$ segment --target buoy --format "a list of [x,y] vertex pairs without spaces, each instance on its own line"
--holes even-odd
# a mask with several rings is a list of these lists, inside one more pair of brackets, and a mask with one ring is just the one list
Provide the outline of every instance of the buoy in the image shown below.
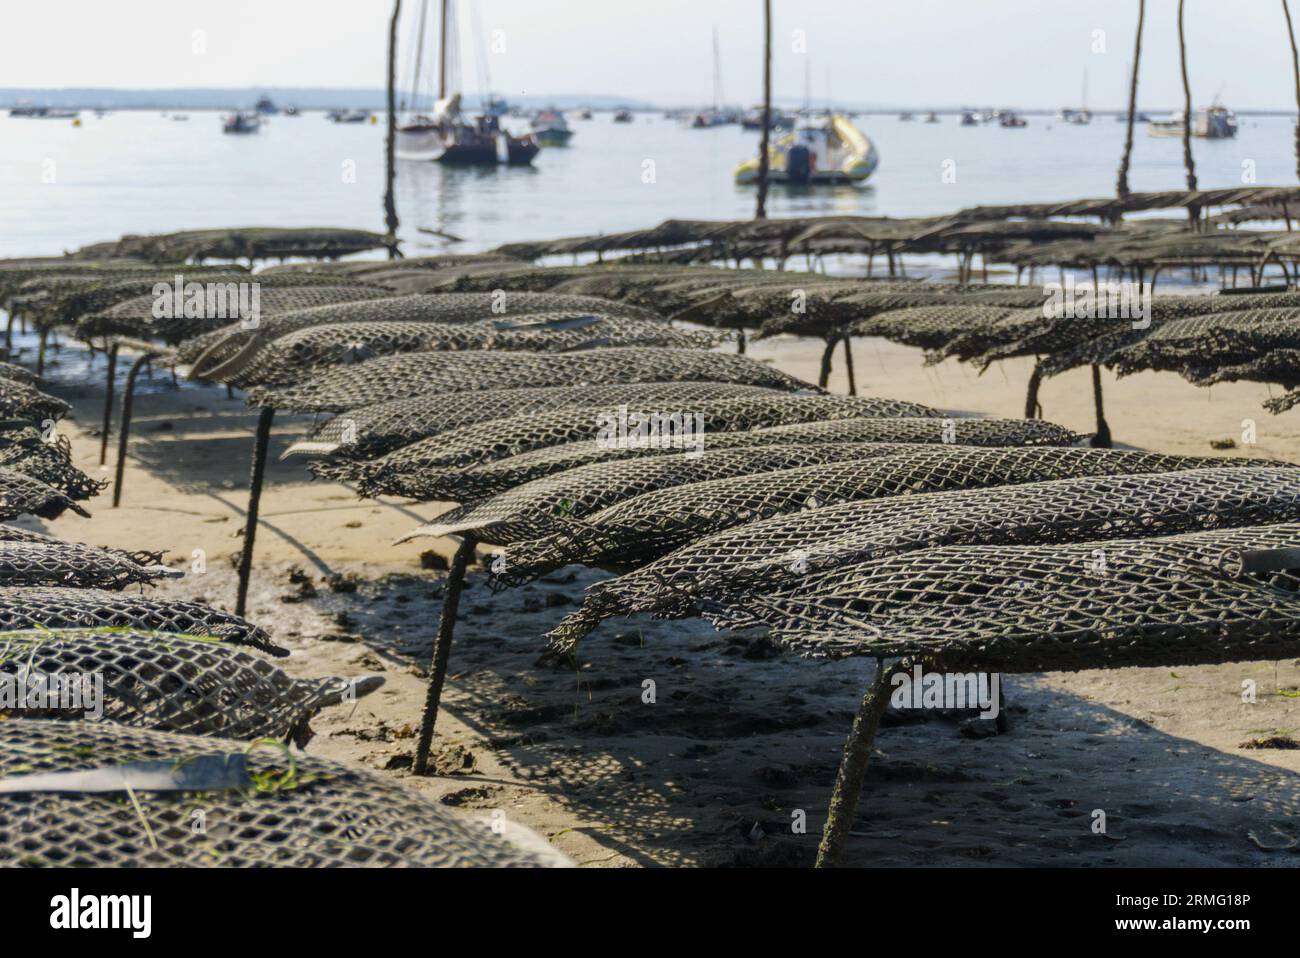
[[81,127],[81,122],[80,118],[74,118],[71,124],[75,127]]
[[372,114],[369,119],[370,125],[376,125],[378,121],[377,116]]

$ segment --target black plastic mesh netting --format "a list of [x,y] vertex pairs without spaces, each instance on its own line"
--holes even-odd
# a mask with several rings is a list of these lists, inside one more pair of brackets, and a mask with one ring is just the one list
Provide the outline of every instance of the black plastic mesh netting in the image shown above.
[[[699,401],[684,408],[663,406],[655,409],[627,410],[604,405],[576,407],[481,423],[442,433],[400,448],[372,461],[317,464],[319,474],[356,481],[363,494],[413,494],[402,477],[419,477],[437,470],[462,469],[537,449],[588,440],[615,448],[619,445],[677,444],[677,448],[693,449],[706,442],[708,431],[730,432],[798,422],[867,417],[939,417],[938,411],[917,404],[893,400],[821,395],[809,396],[778,395],[771,398],[739,398]],[[652,426],[650,417],[662,417],[661,425]],[[647,427],[638,435],[638,422]]]
[[56,518],[66,510],[71,510],[87,518],[90,514],[65,494],[42,482],[12,468],[0,467],[0,520],[9,520],[25,515],[31,515],[46,519]]
[[49,690],[59,690],[58,677],[91,676],[102,683],[102,692],[75,702],[50,699],[10,710],[8,718],[101,719],[133,727],[235,738],[277,737],[305,745],[311,736],[309,720],[324,707],[360,697],[382,684],[382,679],[292,678],[269,661],[214,639],[130,630],[48,630],[0,634],[0,673],[18,677],[39,677]]
[[[0,524],[0,542],[13,543],[30,543],[57,546],[74,544],[50,535],[6,524]],[[154,550],[138,550],[133,552],[113,548],[93,547],[101,551],[142,566],[160,566],[164,553]]]
[[[462,821],[369,771],[280,748],[125,727],[109,723],[11,720],[0,726],[0,864],[23,866],[103,867],[107,866],[234,867],[269,866],[312,868],[339,866],[526,866],[544,863],[481,825]],[[246,787],[192,791],[146,791],[93,793],[85,791],[22,791],[20,775],[100,769],[146,762],[192,770],[207,755],[236,774],[246,768]]]
[[[770,313],[760,325],[760,336],[788,333],[825,336],[833,330],[856,335],[878,336],[914,345],[923,345],[938,332],[968,329],[973,324],[994,319],[1012,310],[1039,308],[1047,295],[1040,289],[998,285],[971,288],[919,283],[903,284],[858,282],[849,287],[826,291],[831,294],[820,309],[806,317],[792,311],[788,297],[783,311]],[[809,291],[810,299],[818,296],[818,290]],[[876,317],[884,321],[878,325],[874,323]]]
[[706,600],[702,614],[720,628],[767,626],[776,640],[810,654],[937,655],[946,665],[967,663],[1006,672],[1146,665],[1188,665],[1289,657],[1300,648],[1300,579],[1294,571],[1239,572],[1242,554],[1300,547],[1300,522],[1142,539],[1127,539],[1038,546],[948,546],[911,552],[816,575],[772,591]]
[[[109,308],[83,317],[75,324],[77,337],[88,339],[94,336],[123,335],[144,338],[157,338],[176,343],[229,327],[255,318],[258,329],[278,314],[330,304],[359,303],[390,295],[389,291],[372,286],[346,285],[338,277],[314,282],[309,278],[295,280],[296,285],[282,285],[285,281],[271,281],[255,273],[219,281],[199,275],[193,281],[203,283],[235,284],[235,291],[222,290],[219,298],[214,284],[211,306],[205,289],[201,309],[197,299],[182,296],[178,310],[175,295],[170,310],[157,310],[158,298],[151,293],[128,299]],[[251,290],[241,298],[238,286],[242,284],[258,283],[256,317],[251,317],[231,307],[252,303]],[[171,316],[156,314],[171,311]],[[196,304],[187,309],[188,302]]]
[[36,384],[38,380],[35,373],[22,366],[9,362],[0,361],[0,378],[30,385]]
[[0,419],[24,419],[37,422],[62,419],[70,410],[70,405],[62,399],[46,394],[31,384],[12,377],[0,378]]
[[590,464],[520,485],[493,497],[453,509],[404,537],[453,535],[472,531],[476,538],[487,543],[508,543],[541,536],[570,520],[579,519],[637,495],[684,484],[818,464],[880,457],[915,447],[881,443],[828,443],[820,444],[776,445],[730,450],[706,450],[698,455],[683,453],[654,457],[626,459]]
[[639,496],[595,513],[561,532],[513,545],[507,553],[508,570],[497,578],[500,585],[516,585],[569,563],[616,567],[640,564],[724,529],[780,515],[849,502],[943,491],[1029,483],[1075,477],[1148,473],[1218,466],[1223,460],[1128,451],[1064,448],[979,448],[938,446],[879,459],[813,466],[675,487]]
[[698,602],[725,594],[759,592],[796,585],[811,575],[897,554],[944,545],[1018,545],[1157,536],[1207,529],[1263,524],[1300,519],[1300,468],[1244,465],[1225,459],[1221,468],[1192,469],[1178,472],[1090,477],[855,502],[749,523],[693,542],[620,577],[592,585],[583,606],[550,635],[557,646],[568,649],[606,618],[645,611],[668,618],[698,614]]
[[266,631],[237,616],[187,601],[150,599],[139,596],[88,588],[40,587],[0,587],[0,631],[18,631],[31,629],[128,628],[150,631],[210,636],[233,644],[250,646],[274,655],[288,655],[286,651],[272,644]]
[[1166,322],[1154,328],[1139,341],[1112,354],[1107,361],[1122,375],[1149,370],[1166,370],[1181,371],[1189,367],[1208,369],[1250,362],[1269,351],[1300,348],[1300,309],[1293,308],[1210,314]]
[[299,381],[321,368],[359,362],[384,355],[443,350],[489,350],[559,352],[610,346],[653,346],[681,349],[710,349],[718,344],[716,336],[673,327],[664,321],[601,316],[593,313],[553,312],[463,323],[413,322],[340,323],[309,327],[266,342],[258,342],[224,364],[203,370],[202,377],[239,386],[285,384]]
[[93,480],[71,463],[71,442],[65,435],[59,435],[51,441],[43,440],[41,431],[33,426],[24,426],[0,431],[0,468],[7,468],[36,479],[76,500],[83,501],[96,495],[108,484],[104,481]]
[[[853,418],[786,425],[747,431],[705,434],[704,448],[712,450],[758,447],[777,444],[886,443],[917,445],[1008,446],[1071,445],[1081,437],[1057,425],[1040,420],[900,418]],[[497,494],[521,484],[584,465],[611,460],[675,454],[681,450],[662,448],[612,448],[593,440],[540,449],[467,469],[422,472],[401,478],[402,485],[420,498],[467,502]]]
[[560,353],[478,351],[425,353],[384,357],[323,372],[292,386],[250,390],[249,403],[295,412],[340,412],[346,409],[424,394],[547,386],[592,386],[634,382],[695,381],[731,382],[792,391],[812,389],[808,383],[745,356],[700,350],[681,350],[646,347],[628,347]]
[[277,312],[263,318],[254,330],[234,323],[187,342],[180,350],[183,360],[196,363],[194,375],[202,375],[212,368],[233,358],[256,340],[271,340],[311,327],[330,324],[367,322],[422,322],[463,323],[492,319],[506,319],[519,314],[559,311],[582,312],[663,322],[656,312],[636,306],[592,297],[539,293],[498,291],[479,293],[450,293],[423,295],[395,296],[387,293],[364,304],[352,303],[341,306],[320,306]]
[[661,383],[635,383],[590,387],[547,387],[417,396],[348,410],[317,425],[305,439],[293,445],[286,454],[332,455],[349,458],[370,458],[451,429],[497,419],[594,404],[691,403],[715,399],[748,397],[759,398],[783,394],[768,388],[738,384],[705,382],[669,382]]
[[[1027,311],[995,306],[960,304],[934,305],[892,310],[855,320],[849,327],[851,334],[859,336],[877,336],[894,342],[926,349],[940,348],[959,336],[976,327],[993,324],[1009,316]],[[1027,310],[1041,316],[1041,309]]]
[[160,579],[180,574],[157,564],[143,564],[121,552],[72,543],[25,542],[0,540],[0,586],[49,586],[90,587],[111,590],[120,590],[135,584],[150,584]]

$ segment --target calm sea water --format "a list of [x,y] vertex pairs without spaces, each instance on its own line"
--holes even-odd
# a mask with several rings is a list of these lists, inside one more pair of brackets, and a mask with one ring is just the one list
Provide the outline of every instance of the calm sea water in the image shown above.
[[[333,124],[318,114],[272,118],[256,136],[223,135],[217,113],[194,112],[182,123],[153,112],[118,112],[100,118],[85,112],[80,128],[64,120],[0,119],[0,256],[48,255],[125,234],[250,225],[328,225],[383,231],[384,126]],[[407,254],[486,249],[504,242],[646,227],[667,218],[744,218],[753,214],[753,190],[732,184],[732,168],[755,152],[758,135],[733,126],[698,131],[659,116],[638,115],[632,124],[614,124],[606,113],[588,122],[570,118],[576,133],[569,148],[544,149],[533,169],[466,170],[399,161],[398,204]],[[1112,194],[1125,125],[1106,116],[1083,128],[1033,116],[1027,128],[961,127],[954,116],[932,125],[889,117],[858,118],[881,154],[880,168],[866,187],[773,189],[770,216],[808,214],[929,215],[977,204],[1060,200]],[[1236,187],[1249,174],[1260,184],[1288,184],[1296,181],[1290,118],[1243,118],[1237,140],[1194,143],[1201,186]],[[1134,190],[1178,188],[1183,184],[1180,140],[1151,138],[1139,127],[1130,181]],[[421,227],[446,231],[464,239],[454,244],[418,232]],[[944,162],[951,161],[956,182],[943,182]]]

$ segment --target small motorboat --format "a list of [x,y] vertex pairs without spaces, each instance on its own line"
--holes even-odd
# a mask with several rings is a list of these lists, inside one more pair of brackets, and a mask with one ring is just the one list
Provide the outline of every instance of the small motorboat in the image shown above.
[[898,117],[899,121],[906,122],[910,122],[915,119],[914,115],[910,112],[901,112]]
[[633,122],[633,116],[631,111],[625,109],[617,111],[613,118],[613,122],[618,123],[629,123]]
[[584,121],[589,121],[593,119],[593,115],[592,111],[588,109],[584,109],[577,114],[577,119]]
[[266,116],[274,115],[278,113],[278,109],[272,100],[268,96],[263,96],[255,103],[255,111],[259,114]]
[[[1235,138],[1239,126],[1234,113],[1219,104],[1215,104],[1207,108],[1198,109],[1194,116],[1191,129],[1191,135],[1198,138],[1215,139]],[[1179,111],[1166,120],[1153,120],[1148,122],[1148,135],[1159,137],[1182,137],[1184,133],[1185,118],[1183,112]]]
[[[769,180],[774,183],[831,185],[862,182],[871,176],[878,164],[879,158],[872,141],[843,114],[803,121],[791,132],[779,138],[769,149]],[[739,164],[735,172],[735,181],[740,184],[749,184],[758,181],[760,160],[756,157]]]
[[532,135],[536,142],[543,146],[567,146],[574,133],[568,125],[563,113],[553,108],[541,111],[535,115],[531,122]]
[[974,113],[969,111],[963,111],[961,119],[961,126],[975,126],[979,124]]
[[926,113],[924,120],[925,123],[936,123],[940,122],[938,115],[932,111]]
[[999,121],[1001,127],[1006,128],[1022,128],[1027,126],[1027,121],[1013,112],[1009,111],[1005,111],[1000,114]]
[[356,110],[335,110],[327,114],[327,118],[336,123],[347,124],[364,123],[371,119],[371,111],[358,109]]
[[261,124],[260,116],[256,112],[240,111],[223,118],[223,132],[227,134],[249,134],[258,132]]

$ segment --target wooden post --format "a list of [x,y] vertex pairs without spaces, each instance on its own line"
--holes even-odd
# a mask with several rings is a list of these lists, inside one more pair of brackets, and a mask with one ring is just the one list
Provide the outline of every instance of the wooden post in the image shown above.
[[[1181,76],[1184,93],[1184,127],[1182,141],[1187,188],[1190,192],[1198,189],[1191,146],[1191,130],[1194,119],[1187,67],[1184,22],[1184,8],[1185,0],[1179,0],[1177,16]],[[1194,229],[1197,221],[1196,206],[1192,204],[1188,208],[1189,221]]]
[[1129,195],[1128,175],[1133,147],[1133,136],[1137,99],[1138,77],[1145,9],[1145,0],[1139,0],[1139,17],[1136,34],[1129,93],[1126,137],[1117,179],[1117,195],[1121,200]]
[[766,218],[766,203],[768,191],[769,169],[769,153],[771,114],[772,19],[771,14],[771,0],[763,0],[764,19],[763,98],[762,128],[760,142],[759,172],[755,218],[761,220]]
[[[397,231],[399,223],[396,210],[394,189],[395,177],[396,97],[396,69],[398,24],[401,10],[401,0],[395,0],[389,31],[387,90],[387,102],[386,187],[384,202],[389,259],[397,259]],[[422,43],[423,36],[417,39]]]

